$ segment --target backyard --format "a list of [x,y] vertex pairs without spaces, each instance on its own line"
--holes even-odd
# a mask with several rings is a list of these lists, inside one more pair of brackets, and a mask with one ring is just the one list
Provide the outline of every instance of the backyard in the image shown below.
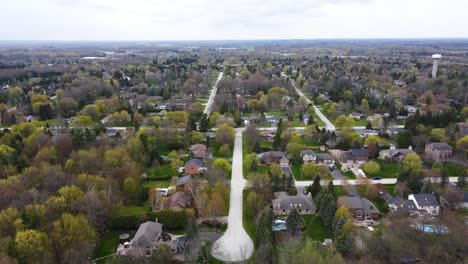
[[380,166],[380,171],[374,175],[372,176],[377,176],[383,178],[397,178],[399,174],[400,170],[400,164],[398,163],[394,163],[377,160],[377,162]]
[[303,215],[302,217],[305,229],[304,234],[307,238],[314,240],[324,242],[322,241],[326,238],[331,238],[332,236],[331,232],[325,228],[320,217],[317,215]]

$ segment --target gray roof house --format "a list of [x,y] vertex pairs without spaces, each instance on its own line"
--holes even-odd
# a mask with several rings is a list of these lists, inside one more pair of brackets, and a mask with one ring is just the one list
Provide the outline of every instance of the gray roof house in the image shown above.
[[272,200],[272,207],[274,215],[286,215],[290,213],[295,207],[300,214],[314,214],[317,208],[311,196],[309,195],[297,194],[299,195],[290,195],[286,192],[276,192],[275,195],[275,199]]
[[120,253],[123,255],[127,255],[139,258],[140,257],[151,256],[154,250],[159,246],[162,241],[162,224],[150,221],[148,221],[142,224],[141,224],[134,237],[129,243],[125,243]]
[[321,163],[332,164],[334,163],[334,160],[332,156],[326,153],[319,153],[315,156],[317,156],[316,161],[317,159],[317,163]]
[[453,155],[453,148],[449,145],[446,143],[430,143],[425,146],[425,152],[426,154],[431,156],[432,159],[437,160],[442,160]]
[[304,150],[301,152],[301,156],[304,163],[313,162],[315,162],[317,159],[317,154],[312,150]]
[[358,221],[363,221],[369,219],[375,220],[379,219],[381,215],[379,210],[375,206],[372,202],[365,198],[354,197],[350,196],[344,196],[338,198],[337,203],[338,206],[343,206],[347,207],[350,211],[354,219]]
[[398,162],[402,161],[408,154],[414,154],[416,153],[412,150],[411,146],[407,149],[397,149],[391,145],[390,149],[386,150],[381,150],[379,153],[379,159],[381,160],[385,160],[389,161]]
[[428,215],[436,216],[439,214],[440,206],[440,205],[436,198],[433,194],[411,194],[408,196],[408,200],[412,200],[416,206],[417,210],[423,210]]

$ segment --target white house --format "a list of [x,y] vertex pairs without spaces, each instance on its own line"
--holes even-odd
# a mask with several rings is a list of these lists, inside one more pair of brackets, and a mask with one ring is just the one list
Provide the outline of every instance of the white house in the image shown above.
[[407,199],[413,201],[416,206],[417,209],[420,210],[427,211],[425,212],[429,215],[436,216],[439,214],[440,209],[440,205],[436,198],[433,194],[410,194]]
[[314,151],[310,150],[303,150],[301,153],[302,158],[304,163],[315,162],[317,159],[317,155]]

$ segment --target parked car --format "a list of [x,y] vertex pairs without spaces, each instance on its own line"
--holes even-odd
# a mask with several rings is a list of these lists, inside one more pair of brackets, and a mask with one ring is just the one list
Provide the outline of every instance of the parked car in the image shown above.
[[383,178],[379,177],[375,176],[377,177],[374,177],[371,179],[376,180],[381,180]]

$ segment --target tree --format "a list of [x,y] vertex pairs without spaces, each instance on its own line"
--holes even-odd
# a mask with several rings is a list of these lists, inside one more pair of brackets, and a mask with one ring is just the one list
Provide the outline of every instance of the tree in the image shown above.
[[366,144],[368,149],[369,155],[374,157],[378,154],[379,146],[380,145],[382,144],[383,140],[378,136],[373,135],[369,135],[365,140],[365,144]]
[[297,164],[300,162],[301,158],[301,153],[304,148],[304,145],[296,143],[289,143],[286,147],[286,149],[292,160],[294,162]]
[[290,212],[286,221],[287,228],[290,233],[294,236],[299,232],[302,230],[302,220],[300,215],[296,208],[293,208]]
[[25,263],[29,263],[33,264],[38,263],[48,263],[47,257],[49,249],[48,238],[47,234],[39,231],[28,229],[28,230],[17,232],[15,239],[15,244],[17,252],[21,260]]
[[205,208],[206,215],[214,221],[214,217],[222,216],[225,210],[225,202],[223,197],[219,194],[212,194],[212,197],[209,199]]
[[354,122],[353,118],[348,116],[343,115],[339,115],[335,120],[335,126],[338,128],[346,127],[350,127],[352,126]]
[[83,115],[81,116],[75,117],[75,119],[71,122],[70,127],[90,127],[94,125],[95,124],[91,117],[87,115]]
[[222,158],[217,158],[213,163],[213,167],[219,169],[223,171],[228,175],[230,174],[231,170],[231,164],[226,160]]
[[463,154],[464,154],[465,158],[468,158],[468,136],[464,136],[458,140],[456,144],[456,148]]
[[246,127],[245,132],[246,140],[250,149],[258,142],[259,138],[259,133],[255,125],[254,124],[250,124]]
[[202,132],[207,132],[209,128],[209,120],[206,114],[203,114],[200,120],[199,129]]
[[320,204],[320,209],[319,214],[324,224],[324,226],[331,230],[333,223],[333,218],[335,214],[336,208],[336,204],[335,200],[334,195],[327,191],[321,199]]
[[318,172],[318,168],[316,164],[311,163],[307,163],[303,165],[302,169],[303,173],[303,177],[311,179],[315,177],[319,174]]
[[422,169],[421,161],[420,157],[416,154],[412,153],[410,153],[403,159],[402,170],[404,172],[411,171],[415,173],[420,173]]
[[208,185],[203,181],[198,179],[193,179],[187,184],[186,185],[186,189],[191,193],[195,203],[196,208],[199,213],[203,212],[203,210],[206,204],[208,197],[205,191],[205,187]]
[[364,98],[364,99],[361,100],[361,107],[360,105],[361,112],[366,114],[369,113],[370,108],[369,105],[368,100]]
[[315,198],[318,193],[320,192],[321,188],[320,180],[321,180],[320,176],[318,174],[314,179],[313,184],[310,185],[310,192],[312,197]]
[[94,246],[94,242],[97,236],[96,232],[93,227],[88,221],[84,215],[78,215],[74,216],[70,214],[65,213],[57,220],[53,222],[53,228],[50,234],[55,254],[60,261],[67,262],[72,260],[76,263],[81,261],[85,261],[93,252]]
[[364,172],[368,174],[373,175],[377,174],[380,170],[380,166],[377,162],[373,161],[369,161],[367,162],[366,162],[363,168]]
[[235,136],[234,130],[232,127],[225,123],[224,123],[220,125],[216,131],[216,141],[221,144],[227,144],[231,146],[234,142]]
[[247,196],[246,199],[245,205],[247,209],[246,212],[249,217],[256,218],[261,210],[266,206],[265,201],[263,200],[261,196],[257,195],[257,193],[252,191],[249,191]]
[[462,170],[459,176],[458,180],[457,185],[459,188],[464,189],[466,185],[466,178],[468,174],[468,169],[464,169],[466,170]]
[[440,142],[447,142],[448,140],[447,135],[446,137],[445,129],[441,128],[433,128],[431,131],[431,138],[433,141]]

